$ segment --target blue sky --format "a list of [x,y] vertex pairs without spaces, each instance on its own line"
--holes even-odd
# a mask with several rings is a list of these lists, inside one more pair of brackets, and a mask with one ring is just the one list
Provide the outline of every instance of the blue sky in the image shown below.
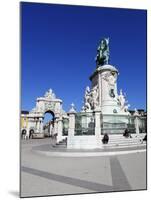
[[131,109],[138,108],[146,109],[146,11],[142,10],[102,8],[79,6],[72,6],[32,3],[25,3],[21,3],[21,110],[31,110],[35,105],[36,98],[44,95],[45,91],[52,87],[57,97],[63,100],[63,107],[65,111],[68,111],[72,102],[76,105],[77,110],[81,109],[85,87],[92,84],[88,79],[95,69],[95,59],[97,46],[100,39],[104,37],[110,37],[110,64],[114,65],[119,71],[120,74],[118,78],[118,90],[122,89],[126,94]]

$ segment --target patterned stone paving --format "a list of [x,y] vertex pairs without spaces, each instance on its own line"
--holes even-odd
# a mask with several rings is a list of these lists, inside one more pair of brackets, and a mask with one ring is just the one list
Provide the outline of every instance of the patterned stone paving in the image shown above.
[[22,145],[21,170],[21,196],[24,197],[34,196],[51,195],[74,194],[103,192],[116,191],[133,190],[146,189],[146,153],[136,153],[129,155],[94,157],[70,158],[63,158],[51,157],[40,155],[33,153],[32,146],[37,147],[45,144],[49,141],[39,140],[32,140],[30,141],[23,141],[21,147]]

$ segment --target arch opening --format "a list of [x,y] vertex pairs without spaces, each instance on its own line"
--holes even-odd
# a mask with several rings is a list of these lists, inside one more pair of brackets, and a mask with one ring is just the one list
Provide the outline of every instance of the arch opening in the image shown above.
[[53,112],[50,110],[49,110],[44,113],[43,126],[43,130],[45,137],[48,137],[53,136],[54,132],[54,126],[55,116],[54,112]]

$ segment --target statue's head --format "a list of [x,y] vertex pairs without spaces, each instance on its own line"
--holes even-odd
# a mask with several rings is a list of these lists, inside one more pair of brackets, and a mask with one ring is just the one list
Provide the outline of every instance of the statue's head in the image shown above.
[[106,47],[106,43],[104,38],[102,41],[101,39],[101,49],[104,49]]
[[108,46],[109,42],[109,38],[103,38],[101,41],[101,49],[104,49]]

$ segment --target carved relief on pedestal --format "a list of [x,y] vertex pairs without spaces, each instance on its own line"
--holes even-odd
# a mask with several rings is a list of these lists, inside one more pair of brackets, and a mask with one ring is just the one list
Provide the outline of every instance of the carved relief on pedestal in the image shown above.
[[102,78],[107,81],[109,85],[113,87],[113,85],[114,87],[117,79],[117,74],[114,72],[106,72],[103,76]]
[[117,74],[116,73],[112,71],[113,72],[107,72],[101,77],[107,82],[108,88],[108,93],[111,98],[115,98],[116,94],[115,96],[115,86],[117,79]]

